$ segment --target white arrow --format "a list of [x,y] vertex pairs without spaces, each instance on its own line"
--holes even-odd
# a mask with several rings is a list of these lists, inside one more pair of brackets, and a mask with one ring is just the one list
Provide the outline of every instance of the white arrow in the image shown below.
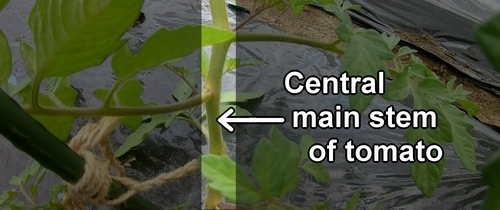
[[237,124],[241,124],[245,123],[250,124],[281,124],[285,123],[285,118],[283,117],[252,117],[248,116],[242,117],[229,117],[235,112],[234,108],[230,107],[221,115],[217,118],[217,122],[232,134],[235,130],[234,127],[230,125],[230,123]]

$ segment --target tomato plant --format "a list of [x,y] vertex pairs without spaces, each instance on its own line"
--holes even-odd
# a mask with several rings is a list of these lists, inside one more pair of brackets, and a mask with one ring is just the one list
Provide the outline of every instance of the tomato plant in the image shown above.
[[[380,69],[393,79],[387,84],[384,98],[391,101],[400,101],[412,96],[415,110],[433,110],[438,114],[439,124],[437,129],[410,128],[404,137],[413,145],[421,139],[427,144],[451,143],[457,155],[468,170],[476,172],[475,142],[469,132],[474,127],[467,119],[482,109],[465,98],[471,93],[462,89],[462,85],[454,86],[455,79],[444,84],[414,53],[417,51],[403,46],[394,54],[393,50],[401,39],[393,35],[382,34],[372,29],[355,29],[347,10],[355,10],[361,7],[348,1],[336,0],[255,0],[255,7],[248,19],[231,29],[227,16],[226,3],[220,0],[209,0],[213,25],[188,25],[173,29],[162,28],[146,39],[139,52],[133,54],[127,39],[122,37],[137,17],[129,14],[139,14],[143,1],[131,0],[71,0],[37,0],[30,14],[28,24],[33,36],[33,46],[21,38],[20,47],[22,58],[27,68],[28,77],[17,84],[8,83],[12,64],[11,53],[5,36],[0,30],[0,84],[10,97],[18,96],[21,100],[21,107],[38,121],[61,141],[68,139],[75,117],[104,116],[124,116],[121,122],[133,132],[115,153],[116,157],[139,145],[150,131],[159,126],[168,128],[175,119],[192,123],[209,140],[209,153],[202,156],[202,173],[209,181],[205,207],[211,210],[224,203],[223,197],[234,203],[261,209],[293,209],[297,207],[283,205],[280,200],[287,193],[295,189],[300,180],[299,169],[308,172],[319,182],[327,182],[329,178],[322,165],[305,160],[304,152],[314,141],[312,137],[304,136],[299,147],[275,128],[271,128],[268,138],[262,138],[256,146],[252,164],[252,171],[258,186],[228,157],[221,129],[216,119],[225,110],[230,107],[238,109],[238,114],[251,115],[248,111],[238,107],[235,103],[260,97],[264,93],[250,93],[222,92],[221,79],[223,74],[245,65],[259,65],[259,61],[244,61],[234,58],[226,58],[230,44],[234,42],[279,41],[311,46],[342,55],[340,71],[359,76],[375,76]],[[291,9],[297,16],[307,4],[317,5],[334,14],[340,21],[335,30],[339,38],[331,42],[325,42],[284,34],[238,31],[245,24],[268,8]],[[69,76],[94,66],[100,65],[111,55],[111,70],[117,78],[111,88],[96,88],[92,93],[103,102],[99,107],[75,107],[77,91],[71,87]],[[165,67],[180,77],[181,81],[173,92],[177,102],[169,104],[145,103],[139,98],[145,91],[135,76],[143,70]],[[430,198],[440,182],[446,162],[445,158],[438,162],[410,163],[410,169],[414,182],[424,195]],[[355,94],[350,96],[350,107],[363,113],[373,101],[374,95]],[[10,203],[11,199],[24,190],[24,181],[28,176],[16,182],[22,189],[6,192],[0,196],[0,206],[22,206],[17,203]],[[190,69],[175,64],[177,60],[198,50],[199,54],[198,68]],[[352,209],[360,195],[358,190],[351,200],[347,202],[346,209]],[[193,109],[201,105],[207,110],[199,116],[193,116]],[[198,91],[195,76],[200,73],[204,83],[202,89]],[[48,164],[36,168],[27,172],[31,177]],[[270,153],[280,156],[270,161],[263,159]],[[310,208],[327,209],[328,202]],[[203,50],[205,46],[212,46],[210,56]],[[407,66],[400,61],[407,56],[411,62]],[[453,104],[457,103],[466,109],[467,115]],[[76,18],[66,18],[64,14],[71,13],[77,14]],[[482,30],[498,35],[498,31],[489,31],[484,26]],[[9,1],[0,0],[0,9]],[[490,54],[497,55],[494,48],[489,47]],[[489,42],[490,37],[483,36],[483,42]],[[146,124],[142,119],[151,119]],[[36,196],[36,186],[32,195]]]

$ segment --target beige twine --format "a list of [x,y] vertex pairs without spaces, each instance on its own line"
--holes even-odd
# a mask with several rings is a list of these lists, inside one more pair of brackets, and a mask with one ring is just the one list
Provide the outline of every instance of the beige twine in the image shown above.
[[[71,141],[68,146],[85,159],[85,172],[81,179],[74,185],[64,182],[64,184],[67,188],[64,193],[64,197],[62,204],[68,209],[76,209],[81,210],[85,209],[83,199],[87,200],[94,205],[103,205],[114,206],[124,202],[137,193],[142,191],[146,191],[152,188],[163,184],[169,181],[177,180],[198,169],[198,161],[194,159],[183,166],[171,172],[163,173],[152,179],[142,182],[137,181],[123,176],[123,169],[119,162],[115,159],[110,144],[109,135],[118,125],[120,121],[121,117],[104,117],[98,124],[86,124]],[[106,200],[112,180],[119,182],[129,189],[128,191],[117,198],[112,200]],[[111,175],[110,169],[114,167],[118,175]],[[100,151],[100,155],[89,150],[96,150],[96,146]]]

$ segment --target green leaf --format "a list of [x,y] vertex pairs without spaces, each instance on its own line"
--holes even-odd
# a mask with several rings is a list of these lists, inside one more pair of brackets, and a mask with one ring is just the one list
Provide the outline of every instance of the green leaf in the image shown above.
[[291,141],[278,130],[276,126],[272,126],[268,136],[270,140],[274,146],[278,151],[276,155],[276,159],[280,159],[282,161],[282,165],[285,169],[283,177],[284,179],[284,185],[283,189],[280,194],[282,197],[286,193],[294,190],[300,181],[299,170],[300,152],[297,145]]
[[409,54],[414,53],[418,52],[417,51],[406,46],[402,46],[404,47],[401,47],[398,51],[397,55],[394,57],[399,57]]
[[476,116],[476,112],[478,112],[482,111],[482,108],[475,104],[467,100],[465,100],[457,99],[457,103],[458,103],[463,106],[467,113],[470,117],[474,117]]
[[382,40],[387,44],[388,50],[392,51],[397,44],[399,43],[400,40],[401,39],[394,34],[388,35],[386,33],[382,33],[381,36]]
[[132,148],[137,146],[143,142],[147,134],[157,127],[158,125],[163,124],[168,120],[169,120],[169,117],[164,114],[159,114],[155,115],[150,116],[152,117],[151,122],[140,125],[133,133],[128,136],[126,140],[118,149],[115,153],[115,157],[119,157],[126,153],[126,152]]
[[22,184],[21,178],[17,176],[12,176],[11,181],[10,179],[9,184],[19,186]]
[[496,209],[500,208],[500,199],[498,199],[500,195],[500,181],[498,178],[498,174],[500,174],[500,151],[496,151],[491,157],[489,157],[486,163],[483,167],[482,174],[482,179],[489,187],[485,200],[482,207],[483,210]]
[[[143,92],[143,88],[139,80],[127,80],[122,86],[116,93],[117,96],[120,102],[120,105],[134,107],[141,107],[146,106],[140,97]],[[122,123],[133,131],[135,131],[140,125],[143,117],[139,116],[128,116],[123,118],[120,123]]]
[[41,168],[40,173],[39,173],[36,181],[32,186],[36,187],[35,188],[35,194],[33,194],[35,197],[36,193],[36,189],[39,184],[43,179],[45,175],[47,170],[45,168]]
[[15,85],[9,84],[11,83],[6,83],[5,90],[5,91],[8,95],[12,97],[20,92],[28,86],[31,82],[32,81],[30,77],[27,77],[22,80],[22,81]]
[[209,187],[221,193],[224,197],[233,202],[240,204],[252,206],[258,203],[262,200],[262,194],[242,168],[236,165],[237,164],[225,155],[220,156],[211,154],[202,155],[202,165],[201,169],[203,176],[210,180]]
[[9,191],[5,191],[1,194],[0,195],[0,207],[4,206],[5,205],[16,196],[21,192],[18,192],[13,189]]
[[227,72],[240,67],[247,66],[256,66],[261,65],[265,62],[263,62],[259,60],[253,60],[243,61],[242,63],[241,59],[231,58],[227,60],[226,60],[224,68],[225,72]]
[[429,95],[451,103],[455,102],[456,100],[452,93],[446,89],[445,84],[441,81],[439,79],[433,78],[424,78],[419,84],[417,88],[422,94],[426,96]]
[[231,108],[235,109],[235,111],[232,116],[253,116],[249,111],[240,107],[236,105],[227,105],[221,108],[221,114],[227,111],[227,109]]
[[125,80],[134,76],[142,70],[152,68],[161,65],[167,61],[177,58],[187,56],[195,50],[208,45],[216,44],[228,41],[234,38],[235,33],[225,30],[215,28],[205,25],[190,25],[171,30],[164,28],[160,29],[146,40],[140,50],[136,55],[133,56],[129,45],[125,44],[112,58],[112,68],[118,80]]
[[409,66],[405,66],[401,73],[397,74],[395,79],[391,82],[389,82],[386,86],[386,90],[384,94],[382,97],[388,100],[395,101],[400,101],[407,98],[410,92],[410,85],[408,75]]
[[330,204],[329,200],[328,202],[327,200],[326,202],[318,204],[314,206],[312,206],[308,209],[311,210],[327,210]]
[[490,185],[489,189],[486,195],[486,197],[481,207],[482,210],[499,209],[500,209],[500,200],[498,199],[500,195],[500,185],[497,183],[493,184],[495,185]]
[[220,103],[238,103],[247,102],[248,100],[255,99],[262,97],[265,93],[263,92],[248,92],[250,93],[242,92],[231,91],[227,92],[222,92],[221,95]]
[[475,30],[475,35],[478,42],[487,56],[489,60],[497,71],[500,71],[500,49],[496,46],[500,46],[500,13],[496,13],[496,14],[479,25]]
[[464,113],[452,104],[438,104],[442,115],[439,115],[438,118],[441,122],[446,122],[445,127],[440,124],[439,129],[444,129],[447,134],[451,135],[452,141],[452,145],[456,154],[461,160],[465,167],[472,172],[476,172],[476,162],[475,141],[473,137],[468,132],[474,128],[474,125],[467,120]]
[[272,197],[279,196],[283,190],[284,184],[283,176],[285,175],[285,169],[282,163],[284,160],[280,158],[275,158],[269,159],[269,156],[275,156],[280,153],[269,140],[263,137],[256,146],[252,161],[252,167],[254,176],[262,190],[266,199],[268,199]]
[[171,126],[174,121],[175,121],[176,117],[182,113],[184,112],[182,111],[178,111],[176,112],[172,112],[169,116],[167,120],[165,121],[164,126],[167,129]]
[[[416,63],[410,66],[409,73],[412,75],[422,78],[427,78],[429,74],[430,70],[423,64],[420,64]],[[410,55],[413,56],[413,54]]]
[[21,181],[21,185],[24,186],[27,181],[32,177],[39,172],[42,167],[41,166],[38,162],[35,161],[27,165],[25,169],[21,174],[20,177]]
[[309,148],[314,144],[314,140],[312,136],[307,135],[303,135],[302,138],[300,145],[300,150],[301,158],[299,162],[303,162],[305,160],[309,158]]
[[[8,42],[7,38],[4,33],[0,30],[0,55],[2,55],[0,58],[0,86],[4,85],[7,81],[11,73],[12,69],[12,64],[11,51]],[[0,2],[0,11],[2,6],[1,4],[5,2]]]
[[423,61],[418,57],[413,54],[410,54],[410,62],[412,66],[416,64],[420,64],[424,65]]
[[27,68],[30,73],[34,73],[37,69],[37,63],[36,65],[37,59],[37,55],[33,48],[27,43],[25,42],[23,37],[21,37],[20,44],[20,49],[21,55],[25,64]]
[[329,174],[327,172],[324,168],[320,163],[314,163],[309,161],[302,165],[301,168],[305,170],[306,172],[310,174],[315,178],[316,182],[321,182],[328,183],[330,180]]
[[0,0],[0,12],[2,10],[5,5],[10,1],[8,0]]
[[[118,91],[115,92],[114,96],[111,97],[116,100],[111,100],[110,106],[120,106],[137,107],[141,107],[146,106],[140,97],[143,92],[143,88],[139,80],[132,79],[134,80],[129,80],[125,81]],[[142,116],[129,116],[122,118],[121,123],[128,127],[133,133],[141,124],[142,120]],[[104,101],[109,92],[109,89],[98,88],[92,93],[96,96],[101,100]]]
[[[347,43],[347,46],[344,54],[341,59],[341,63],[340,72],[347,72],[352,76],[354,75],[363,77],[368,76],[376,77],[379,70],[384,70],[387,77],[389,74],[383,60],[391,60],[393,57],[393,53],[387,49],[387,44],[381,37],[379,33],[372,29],[366,30],[362,30],[362,32],[352,34],[352,32],[346,32],[339,26],[336,30],[341,40]],[[372,101],[375,96],[373,95],[356,94],[350,96],[350,103],[351,109],[357,110],[361,113],[365,111]],[[357,87],[358,92],[360,92],[360,87]],[[340,33],[343,33],[342,37]]]
[[[183,80],[181,80],[177,85],[175,91],[174,89],[173,94],[177,101],[182,101],[187,99],[193,94],[193,90],[190,85]],[[185,77],[188,82],[193,85],[196,83],[196,78],[194,74],[190,74]]]
[[345,210],[353,210],[357,204],[361,193],[361,189],[359,188],[358,188],[353,196],[347,201],[346,205]]
[[58,200],[58,195],[62,193],[63,193],[63,192],[65,188],[65,186],[61,184],[56,184],[58,185],[52,185],[50,188],[50,192],[51,192],[50,196],[50,200]]
[[[413,179],[416,185],[425,196],[430,197],[435,190],[439,184],[444,170],[445,162],[446,164],[445,154],[443,154],[443,159],[436,163],[432,163],[428,161],[422,163],[416,162],[410,164],[410,171]],[[418,141],[423,140],[424,145],[436,144],[440,144],[440,138],[439,132],[433,129],[426,129],[418,128],[420,129],[409,128],[409,129],[405,136],[412,145],[415,145]]]
[[[69,77],[57,77],[55,78],[50,78],[48,83],[45,89],[50,93],[46,94],[39,94],[39,103],[44,106],[55,107],[75,107],[75,102],[78,92],[71,86]],[[52,133],[58,138],[63,141],[66,141],[70,133],[75,118],[71,116],[54,116],[38,115],[34,115],[34,118],[38,120],[41,123]],[[28,92],[31,93],[31,90]]]
[[437,163],[426,162],[422,163],[416,162],[410,164],[410,168],[411,174],[417,186],[426,197],[430,198],[435,190],[439,184],[442,176],[445,164],[445,158],[443,155],[443,159]]
[[[326,11],[334,14],[340,21],[339,25],[342,24],[347,24],[351,26],[352,26],[352,21],[348,13],[345,12],[340,6],[340,5],[331,4],[327,4],[322,8]],[[341,36],[338,33],[339,37]]]
[[[29,22],[29,26],[34,37],[37,59],[37,71],[38,77],[44,77],[67,76],[87,68],[101,64],[109,55],[119,49],[127,40],[120,40],[123,35],[130,27],[137,18],[136,14],[140,12],[143,1],[129,0],[76,0],[72,1],[58,0],[38,0],[30,13]],[[66,18],[69,16],[73,18]]]
[[386,201],[386,198],[384,198],[380,201],[379,201],[374,209],[375,210],[381,210],[384,205]]

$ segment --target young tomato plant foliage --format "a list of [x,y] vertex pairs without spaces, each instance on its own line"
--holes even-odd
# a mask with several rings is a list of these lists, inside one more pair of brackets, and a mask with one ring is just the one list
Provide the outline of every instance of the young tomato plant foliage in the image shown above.
[[[297,16],[302,10],[304,5],[309,4],[321,6],[327,11],[335,15],[340,21],[335,30],[339,39],[327,45],[336,45],[341,47],[341,73],[346,72],[352,75],[369,76],[376,76],[377,71],[384,70],[387,76],[391,75],[396,78],[386,85],[387,92],[382,97],[391,101],[399,101],[405,99],[412,94],[415,110],[434,110],[438,117],[438,127],[434,129],[410,128],[404,137],[413,145],[422,139],[426,145],[435,144],[441,145],[443,141],[452,143],[453,148],[465,167],[472,172],[476,172],[475,140],[468,132],[474,128],[463,112],[452,104],[457,103],[464,106],[469,116],[474,116],[476,111],[481,111],[479,107],[466,99],[466,96],[471,93],[463,90],[461,85],[454,89],[454,79],[446,83],[442,82],[419,58],[412,54],[417,52],[407,47],[400,48],[397,53],[392,53],[393,49],[399,42],[399,38],[393,35],[389,36],[383,33],[381,34],[372,29],[355,29],[350,17],[346,11],[350,9],[359,9],[359,5],[353,5],[347,1],[337,0],[290,0],[292,9]],[[421,163],[417,162],[410,164],[410,170],[417,187],[429,198],[440,183],[446,160],[444,158],[437,163],[425,162]],[[374,95],[355,94],[350,96],[350,107],[363,113],[372,102]],[[410,56],[410,65],[403,64],[399,59],[404,56]],[[393,65],[389,66],[382,61],[392,61]]]

